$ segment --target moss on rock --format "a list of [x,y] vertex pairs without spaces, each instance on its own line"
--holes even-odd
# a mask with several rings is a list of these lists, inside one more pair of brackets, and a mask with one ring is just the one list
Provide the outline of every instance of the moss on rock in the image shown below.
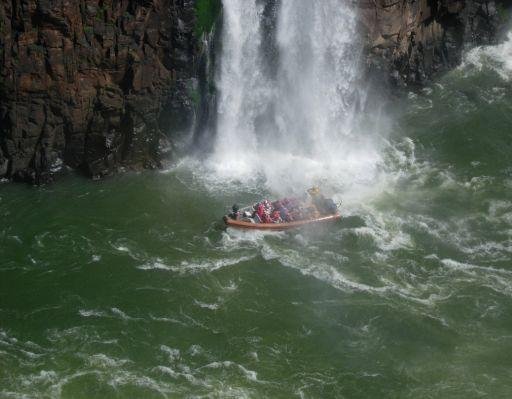
[[196,15],[197,19],[195,31],[197,37],[200,37],[203,33],[211,31],[220,12],[222,8],[222,4],[221,0],[196,0]]

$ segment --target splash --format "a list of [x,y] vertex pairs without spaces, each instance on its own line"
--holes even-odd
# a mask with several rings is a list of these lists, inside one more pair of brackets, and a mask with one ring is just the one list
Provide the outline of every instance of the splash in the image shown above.
[[503,80],[508,81],[512,80],[512,31],[509,32],[505,41],[501,45],[487,46],[483,46],[477,47],[468,52],[464,57],[460,69],[466,73],[479,72],[485,69],[491,70],[498,74]]
[[219,94],[217,137],[209,165],[218,179],[225,181],[264,181],[267,188],[274,192],[285,193],[314,184],[331,184],[338,188],[373,181],[381,158],[378,141],[373,133],[376,125],[369,125],[362,112],[365,100],[365,91],[360,86],[359,54],[361,47],[357,33],[355,10],[346,2],[335,0],[284,0],[269,13],[265,6],[256,1],[224,0],[224,16],[221,63],[217,79]]

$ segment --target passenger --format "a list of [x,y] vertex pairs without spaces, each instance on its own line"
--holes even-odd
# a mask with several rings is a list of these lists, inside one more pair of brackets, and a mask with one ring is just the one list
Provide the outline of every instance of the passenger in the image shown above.
[[324,211],[328,214],[334,214],[338,211],[338,207],[337,206],[333,200],[329,198],[330,199],[325,198],[323,203]]
[[270,213],[267,209],[264,203],[265,202],[262,202],[258,204],[256,211],[256,215],[262,223],[272,223],[272,221],[270,217]]
[[232,212],[228,215],[231,219],[236,220],[239,218],[240,214],[239,210],[239,206],[236,204],[235,203],[232,207]]
[[319,187],[313,187],[307,190],[307,191],[311,198],[311,201],[321,215],[328,215],[335,214],[337,210],[337,207],[333,200],[325,197],[320,191]]
[[290,210],[294,208],[294,199],[290,198],[284,198],[282,202],[282,204]]
[[290,219],[292,219],[289,211],[283,204],[284,200],[283,202],[279,201],[276,201],[275,206],[275,208],[278,212],[279,210],[280,216],[282,221],[288,222],[293,221]]
[[272,207],[271,203],[267,200],[264,200],[263,202],[265,209],[265,210],[269,216],[272,212]]
[[262,218],[262,222],[265,223],[273,223],[273,222],[269,214],[268,213],[264,213]]
[[299,210],[301,206],[301,202],[299,199],[295,198],[292,198],[288,199],[287,203],[285,203],[285,205],[290,211],[294,211]]
[[258,203],[256,209],[256,216],[263,222],[264,215],[265,213],[265,209],[263,204],[262,203]]
[[313,197],[320,194],[320,190],[319,187],[315,186],[307,190],[307,193],[312,197]]
[[318,209],[319,213],[323,215],[328,215],[335,214],[337,211],[337,207],[333,200],[329,198],[324,197],[324,195],[320,194],[318,194],[318,195],[314,197],[312,202],[314,206]]
[[281,213],[277,210],[274,210],[271,216],[272,223],[281,223],[282,221],[280,214]]

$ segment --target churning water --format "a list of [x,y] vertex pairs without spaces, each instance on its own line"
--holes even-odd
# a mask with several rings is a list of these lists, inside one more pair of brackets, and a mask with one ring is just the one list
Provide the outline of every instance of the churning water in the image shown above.
[[[282,1],[280,7],[270,11],[257,2],[225,0],[223,62],[218,76],[221,93],[218,139],[212,159],[203,163],[186,162],[164,173],[128,174],[97,183],[70,176],[51,186],[37,188],[0,184],[0,398],[201,398],[508,398],[512,389],[512,314],[512,137],[512,73],[509,60],[511,38],[501,45],[470,50],[460,66],[421,91],[407,94],[395,106],[404,112],[387,121],[386,131],[367,128],[376,120],[359,118],[366,92],[357,83],[357,44],[351,8],[332,1]],[[247,203],[320,180],[342,200],[343,221],[326,229],[266,234],[225,231],[218,222],[226,207],[237,201]]]

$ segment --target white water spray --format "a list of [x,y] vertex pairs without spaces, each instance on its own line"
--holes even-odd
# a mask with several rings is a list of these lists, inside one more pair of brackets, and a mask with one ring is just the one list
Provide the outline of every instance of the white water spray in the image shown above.
[[[257,177],[264,178],[268,189],[279,192],[288,192],[314,184],[332,184],[338,188],[363,182],[367,185],[375,176],[380,157],[376,148],[374,135],[363,131],[358,120],[365,94],[359,87],[359,54],[361,46],[358,42],[355,11],[344,0],[281,0],[276,19],[275,43],[264,43],[263,24],[268,24],[261,1],[224,0],[224,17],[221,62],[218,78],[219,99],[217,137],[211,163],[217,175],[224,179],[246,180]],[[278,59],[268,61],[263,52],[269,46],[275,46]],[[277,73],[269,74],[265,62],[275,62]]]
[[498,74],[503,80],[508,81],[512,80],[512,32],[509,32],[506,39],[502,44],[491,46],[480,46],[473,49],[464,55],[463,61],[459,69],[461,69],[467,73],[475,72],[479,72],[486,68],[492,70]]

